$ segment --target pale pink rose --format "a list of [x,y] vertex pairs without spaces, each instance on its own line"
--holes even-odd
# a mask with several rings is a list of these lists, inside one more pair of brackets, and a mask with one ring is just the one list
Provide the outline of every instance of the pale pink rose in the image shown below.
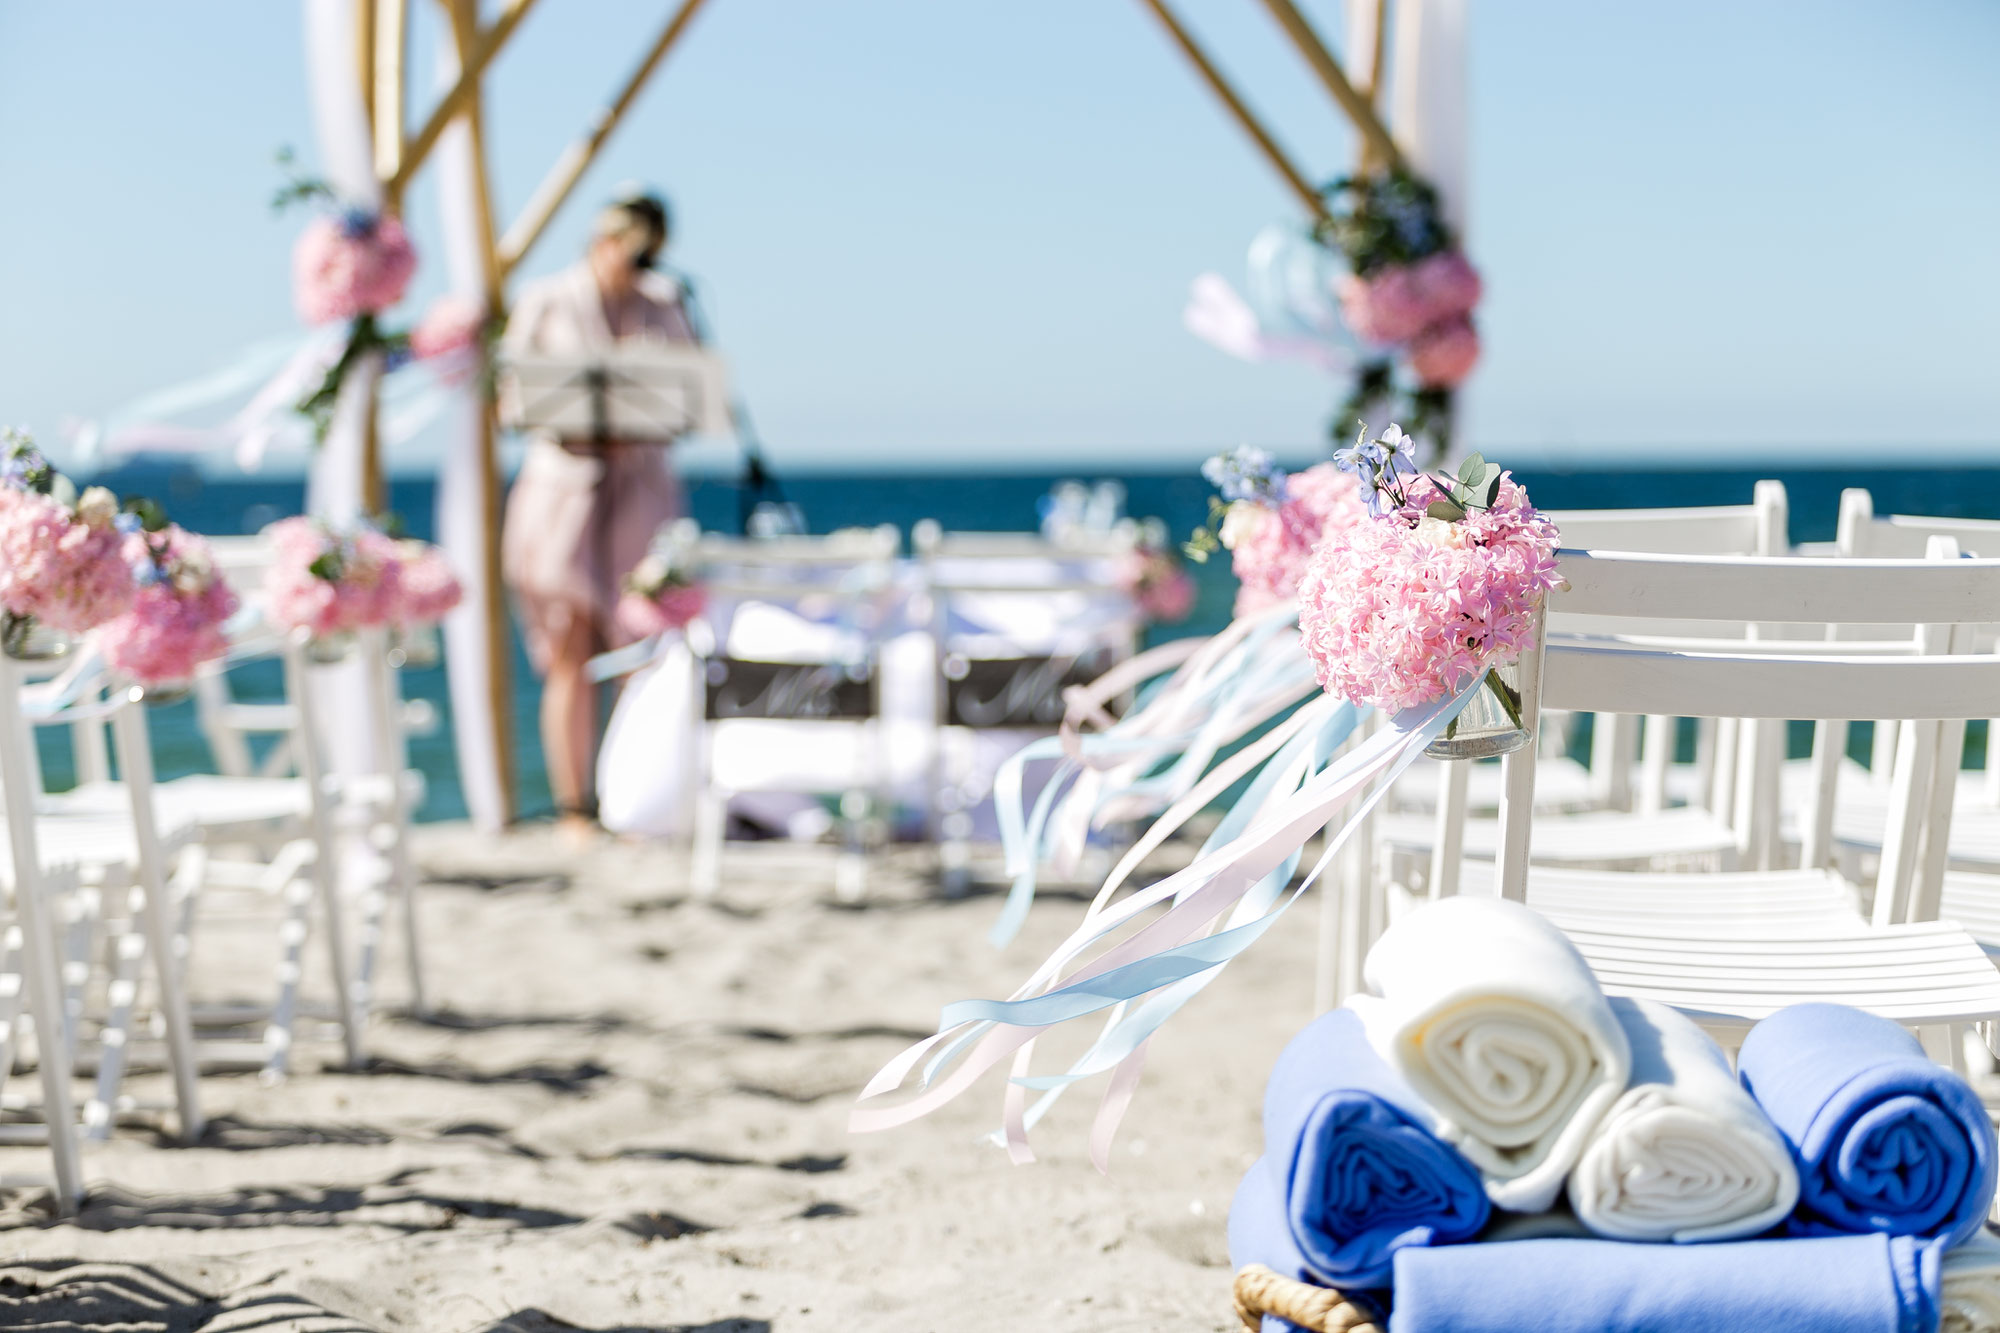
[[666,583],[653,595],[629,589],[621,595],[613,613],[620,628],[638,640],[684,628],[700,615],[706,604],[705,591],[699,584]]
[[223,657],[229,648],[223,627],[239,606],[237,596],[216,569],[206,541],[171,524],[160,532],[133,534],[127,545],[143,573],[132,607],[99,627],[97,640],[109,665],[131,680],[147,685],[190,680],[202,663]]
[[1191,612],[1196,596],[1195,584],[1181,563],[1171,552],[1155,547],[1141,547],[1128,553],[1119,568],[1119,583],[1147,621],[1162,624],[1179,623]]
[[406,540],[395,543],[397,601],[392,617],[394,623],[404,627],[437,623],[461,602],[464,590],[440,547],[422,541]]
[[1425,329],[1410,346],[1409,353],[1412,368],[1420,381],[1428,388],[1452,388],[1461,383],[1476,365],[1481,353],[1481,345],[1476,329],[1468,316],[1460,315]]
[[419,360],[450,363],[439,368],[460,375],[473,366],[488,312],[480,303],[461,296],[447,294],[433,301],[410,334],[411,354]]
[[66,634],[81,634],[129,609],[137,589],[125,550],[125,537],[110,524],[81,521],[51,497],[0,485],[0,608]]
[[1536,601],[1560,583],[1555,556],[1559,536],[1553,523],[1529,504],[1522,488],[1505,474],[1491,510],[1475,510],[1445,538],[1423,522],[1423,509],[1441,493],[1428,477],[1410,481],[1408,506],[1333,530],[1317,548],[1300,587],[1300,628],[1304,645],[1325,691],[1353,702],[1398,711],[1447,697],[1469,684],[1482,669],[1515,661],[1531,635]]
[[1231,552],[1233,570],[1240,583],[1234,613],[1243,617],[1294,600],[1316,544],[1328,533],[1365,517],[1357,478],[1326,461],[1288,476],[1285,485],[1287,501],[1278,508],[1244,506],[1248,511]]
[[380,312],[400,301],[416,268],[416,256],[401,221],[393,216],[376,217],[351,210],[340,215],[316,217],[300,235],[293,253],[294,298],[298,313],[307,324],[320,325]]
[[1425,325],[1437,324],[1454,316],[1469,315],[1477,306],[1482,294],[1482,284],[1478,272],[1459,251],[1449,250],[1434,253],[1419,261],[1411,268],[1411,277],[1426,311]]
[[1398,346],[1408,341],[1428,322],[1430,307],[1411,267],[1393,265],[1379,269],[1365,279],[1349,273],[1336,285],[1344,321],[1359,338],[1383,346]]

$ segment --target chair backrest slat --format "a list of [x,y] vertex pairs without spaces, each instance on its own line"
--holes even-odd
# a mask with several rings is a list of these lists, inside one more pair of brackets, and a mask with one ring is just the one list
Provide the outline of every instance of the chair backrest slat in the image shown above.
[[1688,717],[1748,717],[1804,720],[1869,718],[1930,720],[1982,716],[2000,701],[2000,656],[1892,657],[1873,655],[1716,654],[1586,646],[1557,641],[1550,644],[1544,672],[1543,701],[1546,707],[1593,711],[1642,711]]
[[1550,614],[1617,617],[1625,621],[1666,619],[1701,621],[1836,624],[1933,624],[1980,623],[2000,619],[2000,559],[1966,559],[1946,562],[1870,559],[1831,561],[1788,558],[1691,557],[1565,550],[1558,554],[1569,588],[1551,597]]

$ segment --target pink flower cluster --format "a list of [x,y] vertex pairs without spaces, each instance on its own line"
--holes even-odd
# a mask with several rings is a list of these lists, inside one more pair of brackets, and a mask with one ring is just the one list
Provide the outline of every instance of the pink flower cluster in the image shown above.
[[273,547],[273,562],[266,572],[264,587],[269,616],[278,623],[322,638],[396,622],[401,601],[400,578],[403,563],[393,540],[368,528],[345,536],[310,518],[296,517],[275,522],[265,531]]
[[125,549],[126,538],[114,525],[117,503],[97,487],[86,493],[87,500],[102,496],[109,504],[91,503],[87,518],[73,513],[58,501],[40,493],[0,485],[0,608],[18,617],[30,617],[49,629],[79,635],[124,612],[132,603],[136,587]]
[[215,568],[208,544],[200,537],[171,524],[160,532],[135,534],[128,541],[135,545],[141,574],[138,592],[130,609],[99,627],[98,640],[107,664],[127,677],[145,685],[189,680],[201,664],[225,655],[228,645],[223,626],[238,608],[238,597]]
[[628,588],[617,602],[614,614],[618,627],[638,640],[684,628],[700,615],[706,604],[706,592],[700,585],[669,583],[652,595]]
[[1443,494],[1426,476],[1409,482],[1406,506],[1332,531],[1315,552],[1300,589],[1302,637],[1322,685],[1330,694],[1395,712],[1445,697],[1468,685],[1482,668],[1515,661],[1530,632],[1536,600],[1560,583],[1555,557],[1558,537],[1554,524],[1530,505],[1523,489],[1504,474],[1491,509],[1472,511],[1459,523],[1423,516],[1426,505]]
[[1131,598],[1143,617],[1150,623],[1171,624],[1184,620],[1192,610],[1196,595],[1193,581],[1185,568],[1172,552],[1157,547],[1141,546],[1126,554],[1119,571],[1120,586]]
[[[1348,526],[1364,517],[1357,478],[1327,461],[1286,477],[1285,502],[1277,508],[1244,504],[1233,506],[1223,536],[1232,553],[1232,568],[1240,583],[1234,613],[1243,617],[1294,600],[1316,545],[1329,533]],[[1234,518],[1240,508],[1245,518]]]
[[393,216],[350,212],[315,218],[298,238],[293,255],[294,300],[299,316],[309,324],[320,325],[380,312],[400,301],[416,268],[416,255],[401,221]]
[[458,295],[445,295],[432,302],[409,335],[411,353],[419,360],[435,362],[450,361],[449,369],[455,376],[469,369],[474,359],[473,354],[485,328],[488,313],[479,303]]
[[405,540],[395,543],[395,556],[398,566],[395,582],[397,596],[393,619],[401,627],[437,623],[461,602],[464,590],[440,547],[422,541]]
[[1386,346],[1407,347],[1417,377],[1428,387],[1449,388],[1462,381],[1476,363],[1481,346],[1470,316],[1483,294],[1479,274],[1459,251],[1443,249],[1409,265],[1390,265],[1364,278],[1350,274],[1341,280],[1338,293],[1345,322],[1364,340]]

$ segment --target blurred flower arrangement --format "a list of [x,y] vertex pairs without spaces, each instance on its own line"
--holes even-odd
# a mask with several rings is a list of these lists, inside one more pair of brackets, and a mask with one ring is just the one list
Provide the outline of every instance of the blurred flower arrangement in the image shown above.
[[[292,266],[294,305],[302,321],[315,326],[347,321],[346,341],[318,385],[297,403],[297,411],[311,422],[316,442],[324,440],[341,387],[349,373],[371,353],[380,353],[391,370],[411,357],[409,334],[385,329],[377,317],[401,300],[417,268],[417,255],[399,218],[341,200],[324,180],[294,173],[272,200],[276,212],[300,204],[316,205],[323,211],[309,222],[293,247]],[[289,171],[294,161],[288,148],[279,152],[278,164]]]
[[394,621],[399,603],[401,562],[393,539],[367,525],[343,533],[312,517],[293,517],[276,522],[264,531],[273,548],[273,560],[266,572],[264,590],[271,619],[288,629],[303,630],[317,640],[338,642],[356,630],[388,625]]
[[463,587],[441,547],[420,540],[403,538],[394,541],[394,556],[397,566],[393,622],[403,628],[434,625],[462,602]]
[[[1434,188],[1407,172],[1391,171],[1340,179],[1326,189],[1330,216],[1315,227],[1315,237],[1344,256],[1350,269],[1336,284],[1343,318],[1357,336],[1383,352],[1358,367],[1354,388],[1335,421],[1334,434],[1340,438],[1369,412],[1387,408],[1411,424],[1411,433],[1439,452],[1449,445],[1453,391],[1475,367],[1482,349],[1472,315],[1482,295],[1482,281],[1443,220]],[[1400,360],[1408,375],[1397,375]]]
[[1363,515],[1361,488],[1356,478],[1331,463],[1319,464],[1287,475],[1267,451],[1241,446],[1204,462],[1202,474],[1220,493],[1210,500],[1210,524],[1196,531],[1184,548],[1192,559],[1202,562],[1219,549],[1231,551],[1232,569],[1239,582],[1234,614],[1250,615],[1295,600],[1314,548],[1328,532],[1347,526]]
[[490,345],[499,333],[499,324],[483,304],[459,295],[446,294],[434,299],[407,337],[409,352],[416,360],[430,364],[437,375],[449,384],[464,384],[481,374],[490,361]]
[[37,626],[58,634],[79,635],[125,612],[135,599],[136,583],[126,550],[127,539],[137,531],[138,519],[121,511],[117,497],[101,486],[81,490],[52,466],[27,435],[9,430],[0,432],[0,646],[11,656],[31,655],[31,638]]
[[700,615],[706,605],[706,592],[686,564],[669,553],[657,551],[648,553],[622,580],[621,593],[613,615],[618,627],[640,640],[683,629]]
[[97,638],[108,666],[143,686],[189,681],[202,663],[223,657],[229,648],[224,626],[238,608],[239,600],[215,566],[210,547],[204,539],[162,519],[134,535],[127,542],[134,556],[137,589],[131,608],[101,625]]
[[[1454,474],[1419,470],[1411,437],[1393,425],[1372,441],[1364,428],[1356,444],[1338,452],[1335,465],[1357,478],[1367,517],[1329,532],[1314,552],[1300,588],[1302,636],[1323,689],[1358,703],[1397,711],[1442,699],[1464,688],[1482,671],[1516,661],[1531,634],[1536,603],[1560,583],[1555,557],[1559,534],[1508,474],[1475,453]],[[1518,694],[1496,674],[1488,673],[1486,683],[1516,727],[1521,723]]]
[[1119,586],[1130,597],[1144,619],[1153,624],[1174,624],[1185,620],[1192,611],[1196,595],[1193,580],[1168,541],[1164,522],[1150,518],[1141,528],[1139,539],[1121,561],[1119,568]]

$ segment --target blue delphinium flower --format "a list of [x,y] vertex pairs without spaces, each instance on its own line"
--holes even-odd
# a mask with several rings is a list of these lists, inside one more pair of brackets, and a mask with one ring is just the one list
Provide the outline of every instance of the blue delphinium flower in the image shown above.
[[115,529],[122,535],[129,535],[141,531],[143,524],[141,517],[136,513],[129,511],[122,511],[113,520]]
[[378,215],[372,210],[354,206],[341,208],[338,215],[338,223],[343,235],[351,239],[365,238],[373,233],[378,223]]
[[1284,474],[1268,451],[1248,446],[1239,447],[1212,457],[1202,465],[1202,474],[1219,492],[1224,503],[1249,502],[1273,507],[1283,504],[1287,497]]

